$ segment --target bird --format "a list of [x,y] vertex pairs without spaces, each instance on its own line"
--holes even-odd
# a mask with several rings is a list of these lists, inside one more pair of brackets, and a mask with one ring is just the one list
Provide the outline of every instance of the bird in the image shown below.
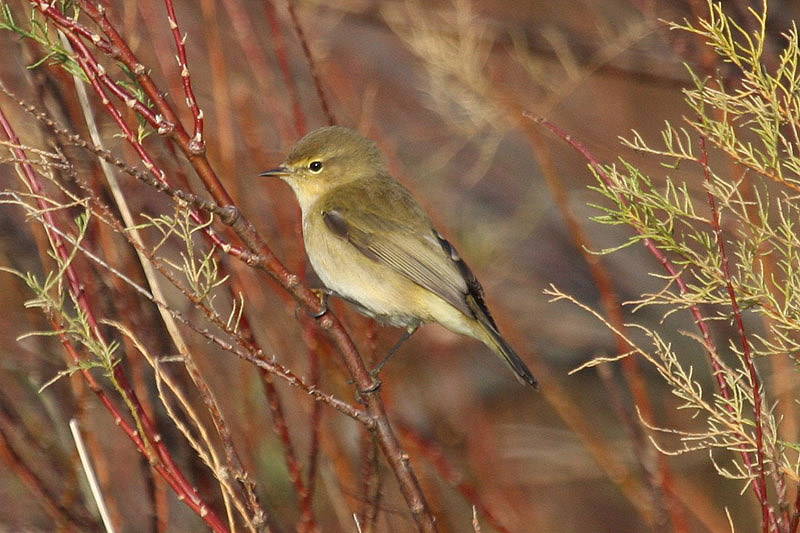
[[343,126],[327,126],[312,131],[298,141],[277,168],[263,172],[259,176],[280,178],[292,188],[301,209],[304,245],[311,265],[328,291],[352,304],[359,312],[384,324],[407,329],[405,335],[380,364],[378,370],[399,345],[425,323],[437,323],[454,332],[479,340],[507,363],[521,383],[538,388],[537,379],[501,334],[486,303],[482,286],[455,248],[434,226],[430,218],[408,189],[393,178],[377,145],[354,130]]

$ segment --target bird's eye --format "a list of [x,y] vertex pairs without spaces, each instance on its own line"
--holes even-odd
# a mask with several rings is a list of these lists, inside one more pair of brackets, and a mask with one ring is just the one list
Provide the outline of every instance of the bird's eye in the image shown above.
[[318,173],[322,170],[323,166],[322,162],[318,161],[312,161],[308,166],[309,170],[313,173]]

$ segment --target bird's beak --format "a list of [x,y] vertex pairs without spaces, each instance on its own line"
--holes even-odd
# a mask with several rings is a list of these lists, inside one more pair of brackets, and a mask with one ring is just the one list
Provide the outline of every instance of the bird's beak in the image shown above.
[[290,169],[283,165],[275,168],[261,173],[260,172],[259,176],[264,177],[283,177],[291,174]]

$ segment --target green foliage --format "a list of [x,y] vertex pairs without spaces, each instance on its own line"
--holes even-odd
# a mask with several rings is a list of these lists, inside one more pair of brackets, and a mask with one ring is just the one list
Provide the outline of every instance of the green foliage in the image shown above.
[[[709,390],[708,382],[664,339],[665,335],[641,325],[630,326],[649,338],[649,346],[638,345],[625,331],[613,331],[634,346],[632,352],[652,363],[680,402],[680,408],[704,422],[705,430],[658,429],[679,437],[682,444],[669,453],[722,449],[734,452],[732,463],[719,464],[714,453],[709,455],[719,475],[754,482],[762,475],[772,476],[779,499],[784,481],[798,482],[798,443],[780,440],[780,418],[771,407],[793,399],[774,389],[768,375],[760,382],[753,368],[753,359],[763,374],[772,358],[789,358],[794,362],[800,352],[800,208],[796,200],[800,185],[800,85],[798,31],[794,25],[784,33],[777,65],[765,61],[767,9],[749,11],[755,31],[746,30],[725,12],[722,3],[709,3],[709,19],[670,25],[672,29],[691,32],[707,43],[732,70],[707,79],[689,67],[694,86],[684,92],[690,110],[682,125],[666,123],[657,147],[635,132],[622,145],[657,158],[668,173],[651,177],[626,160],[596,169],[597,190],[606,200],[595,220],[605,224],[626,225],[636,230],[624,244],[601,252],[610,253],[635,243],[647,243],[658,257],[673,267],[669,275],[662,269],[651,274],[665,280],[661,290],[641,296],[635,307],[658,306],[666,315],[689,308],[698,322],[721,320],[735,325],[741,312],[747,325],[742,332],[734,328],[725,348],[717,348],[714,339],[699,339],[703,351],[720,363],[715,390]],[[555,299],[570,298],[554,289]],[[763,454],[763,462],[755,462],[756,452]]]
[[[102,368],[107,377],[111,377],[116,362],[115,353],[120,345],[115,341],[105,341],[93,333],[91,324],[85,313],[75,300],[74,293],[67,290],[65,276],[68,267],[79,254],[86,252],[80,248],[91,220],[88,210],[75,218],[76,229],[74,236],[61,235],[71,244],[70,254],[65,258],[53,251],[49,255],[54,261],[55,267],[40,278],[31,273],[25,273],[7,268],[0,268],[0,270],[16,275],[24,281],[34,296],[25,303],[26,308],[37,308],[55,324],[59,325],[51,331],[32,332],[26,335],[53,336],[63,335],[82,347],[91,357],[76,365],[72,365],[44,384],[41,389],[45,388],[61,377],[92,368]],[[9,200],[5,198],[0,203],[11,203],[21,206],[29,211],[31,215],[37,217],[41,215],[33,206],[18,198]],[[41,223],[46,224],[45,220],[41,218]]]
[[[18,34],[22,37],[30,39],[41,45],[48,53],[28,68],[35,68],[46,63],[60,65],[72,75],[88,82],[87,76],[70,51],[66,49],[56,32],[52,31],[46,22],[42,21],[36,11],[32,9],[28,27],[23,27],[15,22],[10,6],[5,2],[0,5],[0,29],[11,31]],[[71,19],[77,20],[79,9],[70,2],[61,5],[63,11],[72,13]]]
[[[27,67],[33,69],[45,64],[60,65],[71,75],[86,83],[90,81],[84,69],[76,58],[66,38],[62,38],[62,34],[52,28],[35,9],[31,9],[27,27],[16,22],[10,7],[8,3],[2,2],[0,6],[0,30],[7,30],[18,34],[21,38],[30,39],[38,44],[46,52],[44,56]],[[117,81],[118,85],[127,90],[134,99],[149,108],[153,108],[152,102],[147,96],[136,76],[124,63],[119,61],[115,63],[122,73],[122,78]],[[77,23],[81,12],[79,6],[70,1],[62,1],[57,4],[60,11],[64,13],[68,18]],[[137,113],[137,138],[140,143],[154,131],[143,117]],[[99,35],[95,36],[100,39]]]
[[212,219],[200,224],[193,221],[190,212],[185,209],[176,209],[174,217],[164,214],[157,217],[148,217],[149,223],[138,228],[150,226],[156,229],[162,237],[153,249],[153,253],[158,252],[171,236],[177,238],[184,248],[180,253],[180,261],[174,261],[166,257],[162,258],[163,262],[185,278],[188,285],[186,289],[194,296],[197,301],[202,301],[212,309],[214,297],[213,290],[222,285],[228,280],[228,276],[220,276],[215,250],[211,248],[204,250],[199,246],[195,239],[197,234],[201,233],[211,226]]

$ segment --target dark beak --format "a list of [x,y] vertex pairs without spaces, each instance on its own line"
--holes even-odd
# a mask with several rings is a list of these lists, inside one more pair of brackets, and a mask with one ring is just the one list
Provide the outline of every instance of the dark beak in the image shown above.
[[282,165],[273,169],[260,173],[259,176],[264,177],[280,177],[289,175],[291,172],[288,168]]

